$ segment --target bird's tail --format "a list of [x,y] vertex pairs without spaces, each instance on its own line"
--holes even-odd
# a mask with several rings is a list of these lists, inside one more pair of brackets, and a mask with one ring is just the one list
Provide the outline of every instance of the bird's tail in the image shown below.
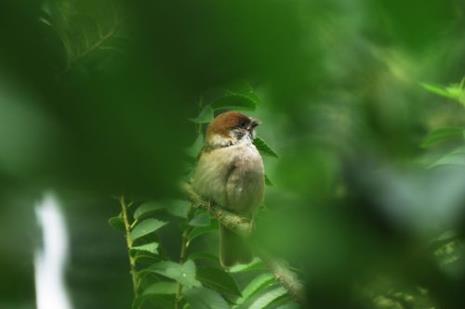
[[241,263],[245,264],[251,262],[253,257],[252,253],[245,243],[243,239],[239,236],[222,225],[219,226],[220,238],[220,262],[223,267],[230,267],[236,264]]

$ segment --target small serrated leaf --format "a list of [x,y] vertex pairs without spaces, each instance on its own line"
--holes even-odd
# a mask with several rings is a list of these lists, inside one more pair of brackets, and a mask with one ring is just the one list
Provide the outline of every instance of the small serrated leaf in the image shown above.
[[153,201],[143,202],[140,206],[138,206],[134,213],[134,219],[139,220],[140,220],[151,214],[156,211],[162,209],[166,208],[165,207],[162,203]]
[[201,281],[203,285],[207,287],[215,290],[220,293],[225,294],[229,294],[233,296],[241,296],[241,293],[234,279],[230,274],[219,268],[209,267],[203,267],[198,269],[197,273],[197,277],[199,281]]
[[108,223],[114,228],[121,231],[125,231],[125,228],[123,219],[121,215],[120,213],[120,215],[113,217],[109,218]]
[[151,242],[153,243],[150,243],[138,246],[132,247],[131,250],[136,251],[148,252],[152,254],[158,254],[158,250],[159,244],[155,242]]
[[171,203],[167,203],[166,208],[167,211],[170,215],[182,218],[187,218],[191,205],[188,201],[184,200],[173,200],[169,202]]
[[188,260],[183,264],[176,263],[171,261],[165,261],[154,264],[143,271],[156,273],[171,279],[175,280],[187,288],[189,288],[201,286],[200,282],[196,278],[196,268],[195,264],[192,260]]
[[176,293],[176,289],[177,285],[175,282],[170,282],[160,281],[162,282],[157,282],[149,286],[143,291],[142,295],[147,296],[147,295],[151,295],[168,294],[168,295]]
[[277,158],[278,158],[278,156],[276,152],[272,149],[267,144],[264,140],[259,137],[256,137],[253,142],[254,144],[261,154],[271,156]]
[[162,227],[168,223],[155,219],[146,219],[138,224],[134,227],[130,234],[132,241],[135,241],[142,237],[154,232]]
[[202,287],[190,289],[185,292],[186,298],[192,309],[230,309],[230,307],[221,295],[213,290]]

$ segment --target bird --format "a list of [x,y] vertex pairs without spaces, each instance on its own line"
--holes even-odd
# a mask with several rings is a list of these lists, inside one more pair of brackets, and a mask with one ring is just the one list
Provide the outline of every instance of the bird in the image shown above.
[[[253,221],[256,211],[263,201],[264,189],[264,166],[262,157],[253,142],[256,136],[255,128],[260,124],[258,120],[236,111],[228,111],[220,114],[213,119],[207,127],[204,145],[201,151],[193,177],[193,188],[201,196],[211,202],[233,213]],[[247,264],[253,259],[252,251],[245,245],[245,241],[238,235],[220,224],[219,229],[219,252],[220,264],[225,268],[231,267],[237,264]]]

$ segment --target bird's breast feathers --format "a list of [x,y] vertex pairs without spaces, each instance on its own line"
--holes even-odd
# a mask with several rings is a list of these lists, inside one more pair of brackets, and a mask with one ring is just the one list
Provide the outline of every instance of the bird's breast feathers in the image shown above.
[[194,176],[194,187],[198,193],[207,198],[214,201],[224,207],[229,208],[245,208],[250,209],[260,203],[263,194],[264,170],[262,158],[255,146],[251,143],[239,143],[239,144],[215,149],[203,152],[199,160]]

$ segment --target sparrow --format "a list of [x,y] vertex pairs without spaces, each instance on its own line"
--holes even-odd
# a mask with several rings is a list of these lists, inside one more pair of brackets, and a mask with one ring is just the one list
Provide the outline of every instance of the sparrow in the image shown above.
[[[256,211],[262,202],[264,191],[264,167],[262,157],[253,143],[256,127],[260,124],[257,120],[238,112],[231,111],[220,114],[208,125],[204,144],[193,177],[193,187],[196,192],[206,199],[227,210],[252,221]],[[220,224],[219,229],[219,252],[220,262],[223,267],[230,267],[238,263],[249,263],[253,257],[251,251],[245,244],[242,238]]]

